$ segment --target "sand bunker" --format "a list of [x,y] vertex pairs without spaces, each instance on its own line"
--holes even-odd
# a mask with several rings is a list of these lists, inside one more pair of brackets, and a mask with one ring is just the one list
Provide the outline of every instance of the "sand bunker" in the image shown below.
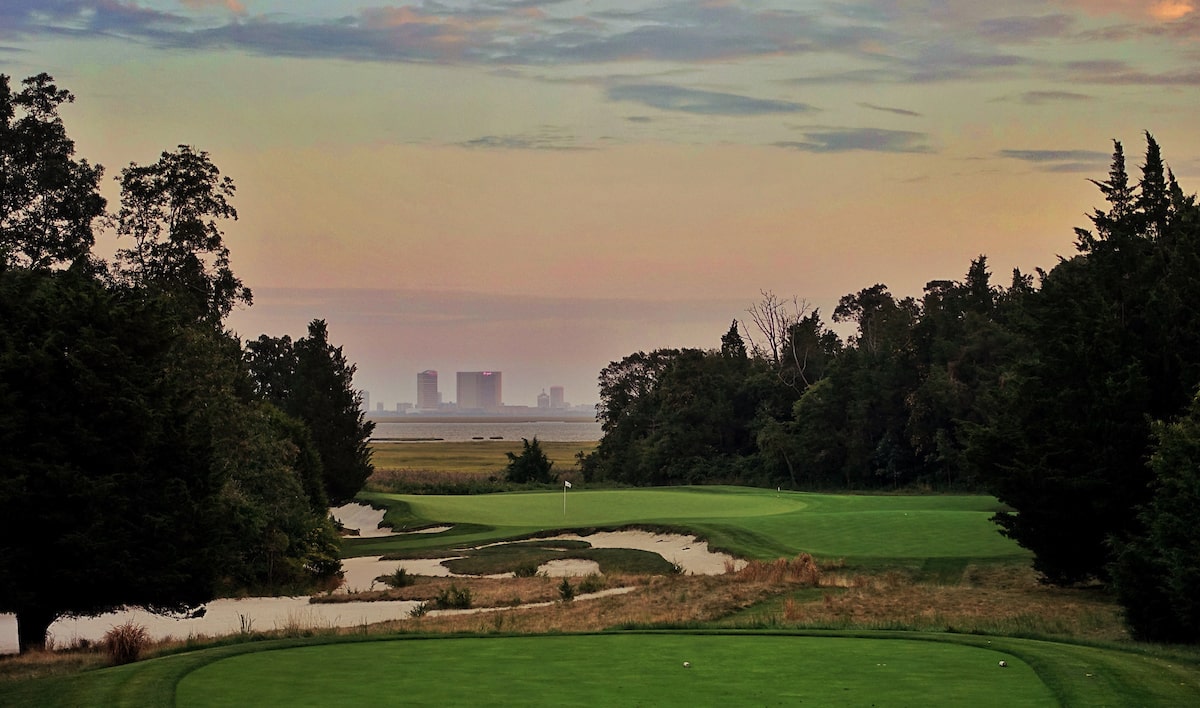
[[[86,618],[62,619],[50,626],[50,635],[58,646],[69,646],[83,640],[96,643],[112,627],[131,620],[144,626],[153,639],[227,635],[245,631],[261,631],[297,627],[350,627],[386,621],[407,619],[418,601],[392,601],[310,604],[308,597],[222,599],[208,603],[203,617],[180,619],[160,616],[140,610],[130,610]],[[689,574],[717,575],[726,572],[727,565],[739,570],[746,563],[727,554],[710,552],[707,542],[698,542],[695,537],[673,534],[656,534],[644,531],[600,532],[585,536],[572,534],[556,536],[548,540],[582,540],[597,548],[632,548],[657,553]],[[393,572],[402,565],[410,574],[447,577],[456,575],[442,564],[447,558],[383,561],[377,557],[345,559],[343,563],[346,579],[343,591],[381,589],[375,578]],[[599,572],[599,566],[591,561],[563,559],[549,562],[538,569],[551,576],[580,576]],[[0,614],[0,654],[9,648],[4,636],[12,634],[11,650],[15,650],[15,620]],[[632,588],[615,588],[594,594],[576,596],[581,600],[629,591]],[[377,516],[359,518],[368,529],[376,528],[382,512]],[[489,611],[510,608],[482,608],[473,610],[440,611],[436,614]]]
[[92,617],[57,620],[49,629],[56,646],[69,646],[81,640],[96,642],[112,627],[131,620],[146,627],[151,637],[156,640],[171,637],[182,639],[192,636],[222,636],[247,631],[262,631],[295,627],[352,627],[391,620],[408,618],[410,610],[420,603],[413,601],[353,602],[333,604],[310,604],[308,597],[270,597],[266,598],[224,599],[208,602],[203,618],[179,619],[157,615],[141,610],[129,610]]
[[357,531],[357,537],[364,538],[375,538],[386,537],[408,533],[425,534],[440,533],[449,530],[451,526],[437,526],[408,531],[397,532],[389,528],[380,526],[385,514],[384,510],[375,509],[365,504],[352,502],[329,510],[332,517],[341,524],[343,528],[349,531]]
[[657,534],[645,531],[628,530],[611,532],[598,532],[587,536],[573,535],[554,536],[547,540],[582,540],[597,548],[620,548],[639,549],[659,554],[668,561],[677,564],[686,574],[701,575],[718,575],[726,573],[726,563],[731,564],[735,571],[745,566],[746,562],[727,554],[709,551],[707,541],[697,541],[695,537],[675,534]]

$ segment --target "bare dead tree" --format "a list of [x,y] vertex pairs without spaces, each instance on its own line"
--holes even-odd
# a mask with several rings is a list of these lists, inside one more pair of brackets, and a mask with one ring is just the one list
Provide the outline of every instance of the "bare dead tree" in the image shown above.
[[762,299],[746,310],[758,334],[757,338],[750,327],[743,326],[755,355],[768,359],[782,382],[798,390],[797,381],[803,381],[805,388],[810,383],[806,376],[808,356],[808,346],[799,346],[796,340],[800,330],[799,326],[811,309],[806,301],[793,296],[790,301],[781,298],[772,291],[761,291]]

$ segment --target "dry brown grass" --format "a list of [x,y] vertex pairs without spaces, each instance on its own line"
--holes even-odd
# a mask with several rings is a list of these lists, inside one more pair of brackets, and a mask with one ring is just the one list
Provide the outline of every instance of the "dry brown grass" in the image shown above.
[[[793,559],[780,558],[774,561],[752,561],[734,574],[740,580],[750,582],[760,582],[772,584],[796,584],[812,586],[819,584],[821,577],[821,570],[811,555],[804,553]],[[726,561],[725,568],[727,575],[733,571],[734,565],[732,561]]]
[[480,483],[487,482],[489,478],[495,476],[497,472],[442,471],[438,470],[406,468],[376,468],[367,481],[367,489],[380,491],[400,488],[457,486],[474,481]]
[[1081,639],[1117,641],[1128,639],[1119,608],[1112,598],[1091,589],[1056,588],[1040,584],[1031,568],[1014,566],[968,569],[961,584],[951,585],[916,582],[898,570],[877,574],[827,574],[820,586],[825,589],[820,598],[804,601],[787,597],[782,606],[780,619],[787,625],[812,627],[903,628],[1043,636],[1071,637]]
[[[1031,568],[1015,566],[969,567],[956,584],[922,582],[906,571],[852,572],[836,566],[820,568],[806,555],[794,559],[751,563],[738,572],[719,576],[606,576],[603,583],[609,588],[629,587],[628,593],[578,601],[559,602],[558,578],[419,578],[413,586],[345,596],[344,600],[399,599],[430,600],[452,584],[470,590],[474,607],[489,611],[436,614],[364,627],[342,628],[299,626],[252,633],[255,637],[406,632],[435,633],[533,633],[593,631],[625,627],[720,625],[730,627],[913,629],[1119,641],[1128,639],[1116,602],[1096,590],[1055,588],[1039,584]],[[0,660],[0,680],[18,680],[93,668],[106,662],[96,647],[89,650],[39,653]],[[181,642],[163,642],[147,648],[147,656],[178,649]],[[195,637],[185,642],[189,647],[203,644]],[[571,579],[577,589],[582,578]]]

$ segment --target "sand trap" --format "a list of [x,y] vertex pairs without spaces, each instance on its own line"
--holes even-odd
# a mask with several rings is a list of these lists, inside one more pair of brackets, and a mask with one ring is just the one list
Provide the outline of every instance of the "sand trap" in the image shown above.
[[18,629],[15,615],[10,613],[0,614],[0,655],[19,653]]
[[451,577],[456,575],[443,565],[443,561],[452,560],[461,556],[430,559],[390,560],[385,561],[380,557],[363,557],[342,559],[345,582],[338,592],[354,592],[386,589],[385,585],[375,582],[375,578],[393,573],[400,567],[404,567],[410,575],[416,575],[440,577]]
[[[227,635],[245,630],[260,631],[291,627],[348,627],[407,618],[416,601],[393,601],[310,604],[308,597],[222,599],[208,603],[203,618],[175,619],[135,609],[88,618],[62,619],[51,625],[50,635],[58,646],[68,646],[80,640],[96,642],[112,627],[131,620],[145,626],[153,639]],[[686,574],[716,575],[725,573],[727,563],[739,570],[746,562],[723,553],[710,552],[707,542],[698,542],[695,537],[673,534],[656,534],[644,531],[597,532],[588,536],[560,535],[547,540],[582,540],[597,548],[634,548],[656,553],[681,567]],[[342,562],[347,580],[342,590],[369,590],[376,577],[393,572],[402,565],[410,574],[446,577],[456,576],[443,563],[447,558],[383,561],[378,557],[349,558]],[[564,559],[549,562],[538,569],[554,577],[587,575],[599,571],[599,566],[591,561]],[[12,615],[0,615],[0,653],[16,651],[16,621]],[[351,517],[376,531],[383,512],[377,511],[378,516]],[[589,595],[578,595],[577,600],[627,592],[632,588],[618,588]],[[440,611],[435,614],[504,610],[509,608],[483,608],[478,610]]]
[[432,534],[439,533],[449,530],[452,526],[436,526],[410,531],[397,532],[389,528],[380,526],[385,514],[384,510],[375,509],[365,504],[352,502],[335,508],[330,509],[331,516],[341,524],[343,528],[349,531],[358,531],[357,537],[364,538],[375,538],[386,537],[408,533],[423,534]]
[[248,630],[257,631],[280,629],[291,626],[320,628],[327,627],[350,627],[410,617],[408,612],[419,603],[415,601],[354,602],[333,604],[310,604],[308,597],[221,599],[208,603],[204,617],[189,619],[174,619],[139,610],[110,613],[96,617],[58,620],[50,628],[50,635],[58,647],[68,646],[80,640],[99,641],[110,628],[131,620],[146,627],[151,637],[156,640],[171,637],[182,639],[192,636],[222,636],[243,631],[243,618],[249,623]]
[[600,565],[596,561],[569,558],[565,559],[552,560],[538,567],[538,573],[551,577],[563,577],[586,576],[592,574],[600,574]]
[[551,537],[546,540],[582,540],[597,548],[626,548],[643,550],[659,554],[665,559],[680,566],[685,573],[696,575],[718,575],[726,573],[726,562],[731,563],[736,571],[745,566],[746,562],[727,554],[710,552],[707,542],[698,542],[695,537],[675,534],[656,534],[645,531],[598,532],[587,536],[573,535],[563,535]]

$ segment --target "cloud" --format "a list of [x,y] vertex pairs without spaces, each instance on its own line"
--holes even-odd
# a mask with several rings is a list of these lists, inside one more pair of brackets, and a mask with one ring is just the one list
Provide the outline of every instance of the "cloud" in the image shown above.
[[1140,19],[1149,19],[1157,21],[1174,21],[1196,12],[1197,4],[1194,0],[1154,0],[1150,2],[1143,0],[1071,0],[1071,4],[1090,14],[1097,15],[1117,14]]
[[1172,86],[1200,86],[1200,69],[1189,68],[1154,73],[1136,69],[1123,61],[1111,60],[1086,61],[1068,62],[1065,66],[1065,78],[1073,82],[1107,85]]
[[921,117],[923,114],[913,111],[899,108],[882,106],[864,102],[860,102],[858,105],[872,110],[885,112],[908,117]]
[[934,151],[927,143],[928,134],[918,132],[865,128],[863,129],[819,130],[804,133],[805,141],[781,141],[773,144],[777,147],[788,148],[807,152],[824,153],[859,151],[894,153],[928,153]]
[[460,147],[484,149],[532,150],[589,150],[594,148],[578,145],[576,137],[563,133],[559,129],[549,126],[544,126],[541,130],[535,133],[506,135],[489,135],[458,143]]
[[238,0],[180,0],[181,4],[188,8],[195,9],[203,9],[211,7],[224,8],[235,14],[242,15],[246,13],[246,8],[244,4]]
[[633,84],[611,87],[607,93],[609,100],[631,102],[663,110],[705,115],[746,116],[805,113],[818,110],[807,104],[782,100],[760,99],[736,94],[701,90],[658,84]]
[[1094,97],[1084,94],[1065,91],[1030,91],[1020,94],[1020,102],[1030,105],[1040,105],[1049,103],[1068,102],[1091,101]]
[[1111,154],[1097,151],[1075,150],[1049,150],[1005,149],[996,153],[999,157],[1018,160],[1035,165],[1039,171],[1054,172],[1096,172],[1104,169],[1111,161]]
[[1074,19],[1068,15],[1057,14],[1032,17],[1010,17],[987,19],[980,22],[977,28],[979,35],[989,40],[1005,43],[1024,43],[1044,39],[1053,39],[1062,37],[1068,34],[1074,24]]

